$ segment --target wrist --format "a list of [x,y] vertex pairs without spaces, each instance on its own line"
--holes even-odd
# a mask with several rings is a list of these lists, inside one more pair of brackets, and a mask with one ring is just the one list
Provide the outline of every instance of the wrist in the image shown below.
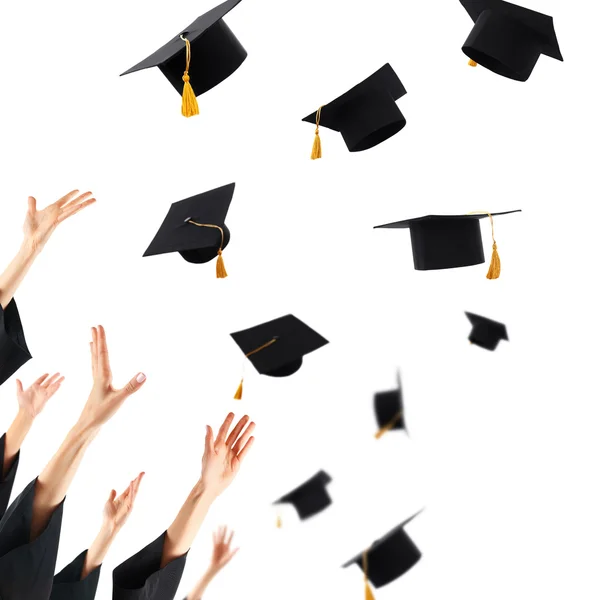
[[209,484],[201,477],[194,487],[192,491],[193,497],[197,500],[202,499],[206,500],[211,503],[217,498],[219,494],[215,487]]
[[23,407],[19,406],[19,409],[15,420],[22,426],[29,428],[31,427],[35,419],[35,417],[32,412]]
[[35,258],[41,251],[43,246],[32,236],[25,236],[21,245],[20,252],[22,256],[26,258],[31,260]]

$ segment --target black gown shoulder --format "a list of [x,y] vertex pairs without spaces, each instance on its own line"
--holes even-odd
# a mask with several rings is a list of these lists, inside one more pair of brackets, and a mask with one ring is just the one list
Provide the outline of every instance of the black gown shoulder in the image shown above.
[[36,478],[23,491],[9,507],[0,523],[0,600],[48,600],[52,587],[61,529],[64,501],[55,509],[45,529],[35,541],[30,541],[30,534]]
[[61,571],[54,578],[50,600],[94,600],[96,593],[100,576],[101,566],[92,571],[84,580],[80,579],[87,554],[87,550],[83,552]]
[[114,569],[113,574],[113,600],[173,600],[177,591],[185,566],[187,554],[177,558],[161,569],[160,565],[166,533],[165,531],[157,539]]
[[22,366],[32,358],[26,343],[22,325],[16,303],[14,297],[4,310],[0,304],[0,385],[2,384],[18,370]]
[[4,460],[6,433],[0,439],[0,521],[5,513],[10,501],[10,497],[19,463],[20,451],[16,456],[12,465],[5,477],[2,477],[2,467]]

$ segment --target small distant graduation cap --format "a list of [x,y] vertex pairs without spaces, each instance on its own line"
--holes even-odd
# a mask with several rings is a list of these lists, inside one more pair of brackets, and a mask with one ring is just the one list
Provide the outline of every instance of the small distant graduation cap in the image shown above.
[[217,278],[227,278],[222,253],[230,241],[230,232],[224,222],[233,196],[235,182],[172,204],[166,217],[150,245],[144,253],[144,257],[173,252],[178,252],[186,261],[197,264],[209,262],[217,256]]
[[367,549],[343,565],[343,569],[356,563],[363,570],[365,586],[365,599],[370,600],[374,598],[369,586],[369,580],[375,588],[383,587],[403,575],[418,563],[422,556],[419,549],[408,535],[404,529],[419,513],[417,513],[393,529],[382,538],[377,540]]
[[376,439],[380,439],[383,435],[389,431],[403,429],[406,431],[405,419],[400,372],[397,370],[397,385],[396,389],[388,391],[376,393],[374,397],[374,408],[379,430],[375,435]]
[[350,152],[356,152],[369,149],[386,140],[401,130],[406,124],[406,120],[395,102],[406,94],[406,90],[390,64],[386,64],[365,80],[344,94],[328,104],[321,106],[317,111],[302,120],[316,125],[315,137],[311,159],[321,158],[321,145],[318,127],[322,126],[340,132]]
[[[328,343],[326,339],[293,315],[290,314],[248,329],[230,334],[233,339],[260,374],[276,377],[285,377],[291,375],[300,369],[304,356],[320,348]],[[243,378],[233,399],[241,399],[243,388]]]
[[[283,504],[292,504],[297,511],[298,515],[301,520],[307,519],[319,513],[332,504],[332,500],[327,491],[326,486],[333,480],[325,471],[321,470],[308,480],[275,502],[276,505]],[[279,516],[277,522],[278,527],[281,527],[281,519]]]
[[464,312],[472,325],[472,330],[468,338],[471,343],[491,351],[495,350],[501,340],[509,341],[505,324],[468,312]]
[[502,0],[460,0],[462,4],[475,24],[461,50],[471,59],[468,63],[472,66],[479,64],[495,73],[511,79],[524,82],[528,79],[541,54],[563,61],[555,31],[552,17],[534,11]]
[[27,362],[32,358],[27,346],[22,325],[17,307],[16,301],[12,299],[4,310],[0,304],[0,385],[2,384],[15,373]]
[[[228,0],[201,16],[153,54],[120,75],[122,75],[157,66],[169,81],[182,96],[182,115],[188,117],[199,114],[196,97],[208,91],[229,77],[243,62],[247,56],[246,51],[223,19],[242,0]],[[195,59],[192,65],[191,60],[192,49]],[[190,81],[194,82],[193,90]]]
[[380,225],[374,228],[400,229],[405,228],[410,229],[414,264],[415,270],[435,270],[477,265],[485,262],[480,225],[479,220],[488,216],[491,223],[493,247],[491,263],[487,275],[487,279],[497,279],[500,274],[500,262],[494,232],[494,216],[509,214],[522,211],[515,210],[506,212],[494,213],[481,212],[462,215],[431,215]]

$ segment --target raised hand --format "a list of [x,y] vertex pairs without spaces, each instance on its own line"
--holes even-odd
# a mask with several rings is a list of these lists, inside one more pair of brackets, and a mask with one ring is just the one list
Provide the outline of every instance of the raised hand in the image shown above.
[[47,402],[59,389],[64,379],[58,372],[51,376],[44,374],[39,378],[28,388],[24,390],[22,382],[18,379],[16,380],[19,409],[32,419],[36,418],[44,408]]
[[242,417],[229,434],[229,430],[235,417],[234,413],[229,413],[218,432],[215,440],[212,428],[208,425],[205,440],[205,448],[202,463],[202,475],[201,480],[207,491],[216,496],[220,495],[230,484],[238,473],[242,462],[247,455],[254,442],[254,438],[251,434],[255,427],[255,423],[250,421],[247,415]]
[[125,491],[118,498],[116,490],[112,490],[108,500],[104,508],[104,513],[103,528],[112,535],[116,535],[127,521],[133,509],[140,485],[145,473],[142,472],[133,480]]
[[28,209],[25,221],[23,227],[25,238],[34,250],[38,251],[42,249],[56,228],[60,223],[96,201],[91,192],[87,192],[80,194],[79,190],[73,190],[54,203],[41,210],[37,210],[37,204],[36,199],[30,196],[28,199]]
[[210,565],[210,569],[214,571],[219,571],[227,565],[239,550],[239,548],[231,549],[234,532],[232,531],[229,532],[226,526],[223,526],[213,533],[213,551]]
[[90,345],[92,360],[93,385],[92,390],[80,417],[80,422],[84,427],[98,427],[107,422],[117,411],[128,397],[139,390],[147,378],[143,373],[139,373],[129,381],[125,387],[118,389],[113,387],[105,330],[102,326],[92,327],[92,341]]

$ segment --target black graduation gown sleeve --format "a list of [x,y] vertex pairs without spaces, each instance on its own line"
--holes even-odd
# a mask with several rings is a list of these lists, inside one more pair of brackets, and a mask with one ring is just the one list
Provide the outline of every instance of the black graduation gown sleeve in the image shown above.
[[187,554],[177,558],[161,569],[160,565],[166,533],[165,532],[149,545],[117,567],[113,572],[113,600],[173,600],[177,591],[185,566]]
[[84,580],[81,580],[81,575],[87,554],[87,550],[79,555],[75,560],[68,565],[59,573],[54,578],[50,600],[94,600],[96,593],[100,575],[101,566],[92,571]]
[[30,483],[10,506],[0,522],[0,600],[48,600],[51,592],[61,530],[64,500],[54,511],[45,529],[36,540],[30,542],[30,532],[36,479]]
[[27,347],[22,325],[14,297],[5,309],[0,306],[0,386],[32,357]]
[[0,439],[0,520],[1,520],[7,509],[19,462],[20,452],[15,457],[13,464],[4,478],[2,478],[2,471],[4,459],[6,433]]

